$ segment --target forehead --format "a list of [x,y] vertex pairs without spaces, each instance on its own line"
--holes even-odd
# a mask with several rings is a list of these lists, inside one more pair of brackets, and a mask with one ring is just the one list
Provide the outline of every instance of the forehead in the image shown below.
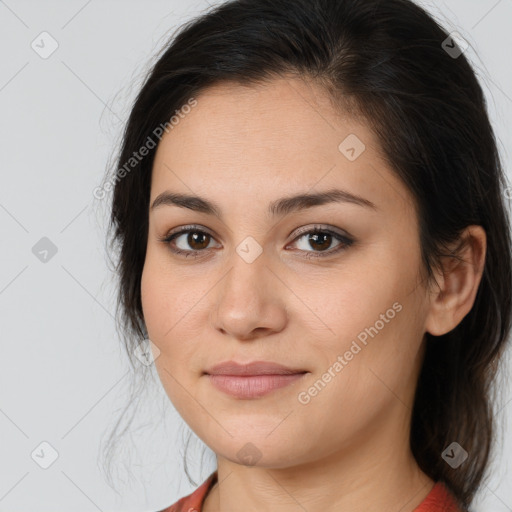
[[381,150],[373,133],[363,124],[342,113],[336,113],[331,99],[324,90],[314,83],[295,78],[280,78],[265,83],[245,86],[229,82],[217,84],[201,92],[197,97],[197,106],[164,136],[163,144],[175,150],[179,148],[183,151],[198,149],[208,152],[211,158],[218,157],[237,160],[256,153],[267,161],[284,160],[292,162],[315,158],[330,160],[339,154],[338,146],[350,133],[356,134],[366,147],[377,153]]
[[[251,196],[271,198],[273,189],[280,198],[285,193],[305,192],[313,187],[320,189],[342,186],[358,194],[365,195],[374,203],[386,202],[386,194],[399,195],[408,203],[407,191],[387,165],[376,137],[366,125],[334,108],[332,100],[324,90],[315,84],[295,78],[280,78],[262,84],[247,86],[231,83],[220,83],[203,91],[195,97],[197,105],[181,116],[179,122],[160,140],[154,160],[151,199],[167,188],[178,189],[224,200],[244,196],[244,191]],[[346,157],[350,145],[356,149],[355,159]],[[396,197],[387,199],[396,202]]]

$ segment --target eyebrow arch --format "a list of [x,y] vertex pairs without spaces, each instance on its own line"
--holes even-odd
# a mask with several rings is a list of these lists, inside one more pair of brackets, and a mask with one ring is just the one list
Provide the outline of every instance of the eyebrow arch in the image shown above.
[[[284,216],[293,212],[304,210],[313,207],[330,203],[350,203],[375,210],[379,210],[374,203],[362,197],[353,194],[345,190],[339,189],[332,189],[318,193],[305,193],[279,199],[269,204],[268,213],[273,217]],[[215,216],[222,220],[221,208],[215,203],[198,196],[170,192],[166,191],[157,196],[150,208],[151,212],[164,205],[172,205],[193,210],[202,213]]]

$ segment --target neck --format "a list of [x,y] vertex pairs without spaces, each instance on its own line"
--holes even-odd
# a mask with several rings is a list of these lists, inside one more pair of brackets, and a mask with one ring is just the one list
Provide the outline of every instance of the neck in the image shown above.
[[412,511],[423,501],[434,485],[433,481],[420,470],[409,449],[397,450],[393,442],[379,449],[371,441],[342,453],[334,453],[310,463],[306,463],[286,468],[269,468],[244,466],[218,456],[218,482],[208,495],[203,506],[203,512],[223,512],[233,510],[244,510],[248,512],[296,512],[298,506],[309,512],[327,512],[345,510],[355,512],[389,510]]

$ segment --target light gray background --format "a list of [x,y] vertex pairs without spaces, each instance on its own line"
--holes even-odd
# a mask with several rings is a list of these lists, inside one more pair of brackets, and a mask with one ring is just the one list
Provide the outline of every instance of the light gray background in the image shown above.
[[[0,370],[0,511],[156,511],[194,490],[183,475],[182,459],[184,426],[160,386],[151,390],[128,435],[135,445],[135,456],[128,458],[130,443],[124,443],[117,463],[117,494],[106,482],[97,459],[106,430],[115,422],[125,403],[130,377],[114,326],[114,287],[104,251],[106,201],[95,200],[91,191],[100,184],[143,75],[168,35],[178,26],[209,6],[206,1],[38,1],[0,0],[0,165],[2,181],[0,192],[1,265],[0,270],[0,323],[2,346]],[[476,68],[484,87],[506,169],[510,170],[512,79],[510,63],[512,0],[447,0],[421,3],[450,31],[457,30],[471,43],[466,53]],[[490,481],[479,496],[475,511],[498,512],[512,511],[512,476],[511,391],[508,375],[503,372],[505,391],[500,398],[498,420],[502,435]],[[30,46],[42,31],[48,31],[60,46],[51,56],[44,60]],[[58,459],[47,469],[42,469],[30,456],[46,440],[58,453]],[[59,252],[43,264],[31,250],[42,237],[49,237]],[[198,455],[201,442],[191,451],[192,474],[199,482],[209,474],[214,459],[201,466]],[[127,467],[135,477],[129,479]]]

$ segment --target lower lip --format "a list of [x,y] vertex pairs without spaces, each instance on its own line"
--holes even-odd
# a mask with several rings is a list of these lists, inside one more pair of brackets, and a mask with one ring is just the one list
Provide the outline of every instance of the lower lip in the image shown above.
[[291,374],[279,375],[281,374],[244,376],[234,375],[214,375],[208,374],[210,382],[218,389],[234,397],[243,399],[256,398],[263,396],[271,392],[289,385],[303,377],[305,373]]

